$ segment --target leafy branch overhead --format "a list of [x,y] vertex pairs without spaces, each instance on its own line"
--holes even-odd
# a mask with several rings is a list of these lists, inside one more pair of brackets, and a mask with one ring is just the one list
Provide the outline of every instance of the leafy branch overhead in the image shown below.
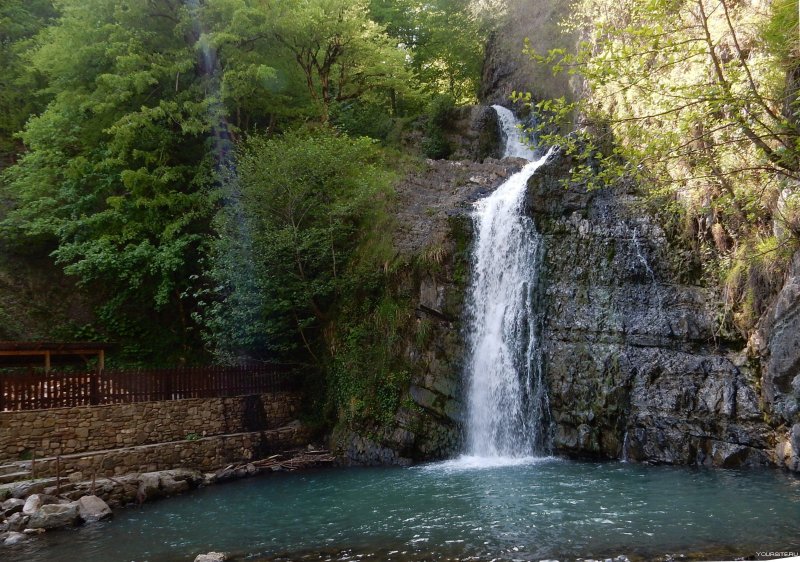
[[796,2],[777,0],[768,8],[729,0],[669,0],[612,2],[607,0],[581,0],[565,26],[583,36],[573,53],[561,48],[541,54],[528,47],[527,52],[536,63],[549,66],[555,73],[569,73],[582,81],[584,91],[577,102],[563,99],[536,101],[523,95],[517,96],[533,106],[544,118],[538,127],[545,143],[558,144],[575,157],[574,179],[596,186],[612,184],[622,177],[637,179],[655,198],[666,197],[697,219],[692,229],[697,240],[711,242],[722,254],[748,240],[772,234],[774,218],[782,230],[800,238],[800,128],[797,75],[800,71]]

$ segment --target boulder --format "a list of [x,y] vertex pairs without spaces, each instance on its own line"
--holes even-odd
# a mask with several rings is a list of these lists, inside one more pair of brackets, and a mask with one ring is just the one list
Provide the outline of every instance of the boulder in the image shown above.
[[42,505],[42,497],[38,494],[33,494],[26,499],[23,506],[22,511],[23,515],[31,516],[32,515],[39,510]]
[[226,560],[226,556],[224,553],[214,552],[210,552],[206,554],[200,554],[195,558],[194,562],[223,562]]
[[33,494],[38,494],[43,492],[47,488],[56,485],[57,480],[54,476],[50,478],[47,478],[25,481],[14,483],[10,490],[10,497],[19,498],[23,499],[28,497]]
[[33,529],[49,529],[67,526],[75,524],[78,519],[78,504],[75,502],[67,504],[53,504],[41,506],[30,518],[27,526]]
[[163,493],[168,496],[178,494],[189,490],[191,484],[186,480],[181,478],[182,475],[173,473],[170,471],[162,474],[160,478],[160,486]]
[[16,498],[12,498],[3,502],[0,506],[0,511],[5,517],[9,517],[14,514],[21,512],[25,504],[25,500],[20,499]]
[[85,522],[89,523],[96,522],[111,516],[112,514],[111,510],[107,503],[97,496],[91,495],[81,497],[77,501],[79,517]]
[[8,531],[22,531],[26,526],[29,520],[29,516],[24,515],[20,512],[12,515],[7,519],[6,524]]
[[9,546],[21,543],[27,539],[27,537],[24,533],[16,532],[10,532],[4,537],[3,543],[5,546]]
[[137,496],[137,500],[142,502],[151,500],[160,497],[162,494],[159,483],[159,474],[155,472],[153,473],[145,473],[140,475]]

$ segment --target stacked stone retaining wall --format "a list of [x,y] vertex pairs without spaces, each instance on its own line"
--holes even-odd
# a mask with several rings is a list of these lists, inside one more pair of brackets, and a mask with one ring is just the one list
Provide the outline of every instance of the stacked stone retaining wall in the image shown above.
[[302,446],[308,441],[308,435],[298,424],[277,429],[264,431],[222,435],[196,439],[146,445],[62,456],[57,459],[52,457],[35,462],[35,477],[40,478],[66,476],[78,472],[85,478],[149,472],[181,468],[203,471],[211,471],[230,464],[239,464],[266,457],[271,454]]
[[300,408],[300,395],[292,392],[279,392],[258,395],[223,398],[192,399],[99,406],[91,406],[15,412],[0,412],[0,463],[36,458],[51,457],[161,443],[182,441],[191,443],[208,436],[256,432],[277,428],[296,418]]

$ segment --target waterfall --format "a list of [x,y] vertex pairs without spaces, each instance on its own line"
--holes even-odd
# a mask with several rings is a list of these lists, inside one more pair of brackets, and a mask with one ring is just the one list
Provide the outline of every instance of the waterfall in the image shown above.
[[[490,195],[476,203],[473,215],[476,237],[472,260],[472,278],[467,297],[467,405],[467,454],[476,457],[527,457],[543,451],[546,447],[547,433],[543,420],[548,414],[547,394],[543,383],[537,330],[538,318],[533,306],[533,294],[537,280],[542,251],[541,239],[531,219],[523,214],[524,198],[528,180],[549,157],[545,156],[526,165]],[[513,114],[506,108],[495,106],[506,140],[505,156],[515,156],[533,160],[534,154],[524,141]]]

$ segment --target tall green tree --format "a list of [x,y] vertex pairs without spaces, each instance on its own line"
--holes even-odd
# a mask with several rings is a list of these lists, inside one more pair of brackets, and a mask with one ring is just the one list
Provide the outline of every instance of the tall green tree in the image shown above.
[[424,89],[433,94],[448,94],[460,103],[474,102],[480,80],[485,45],[488,38],[488,24],[476,15],[472,1],[466,0],[371,0],[370,7],[374,18],[386,27],[388,33],[399,41],[409,53],[409,65]]
[[327,122],[331,104],[359,98],[377,90],[404,90],[408,88],[408,77],[405,70],[403,53],[386,34],[383,27],[371,20],[366,0],[310,0],[298,3],[291,0],[279,0],[270,5],[271,33],[289,51],[305,77],[308,93],[319,105],[323,122]]
[[35,35],[56,17],[56,13],[51,0],[8,0],[0,4],[0,68],[4,69],[0,75],[0,167],[20,149],[20,141],[13,136],[20,131],[29,117],[38,111],[46,104],[46,100],[35,94],[41,87],[40,77],[28,65],[23,55]]
[[228,204],[220,210],[216,224],[220,236],[215,243],[213,277],[224,299],[216,302],[207,313],[211,343],[221,356],[229,358],[241,355],[260,358],[275,357],[324,363],[333,353],[330,337],[337,307],[369,284],[369,276],[382,270],[370,260],[369,275],[358,269],[359,258],[369,254],[366,247],[385,212],[390,178],[371,139],[353,139],[325,127],[314,131],[295,130],[276,138],[252,137],[237,150],[235,173],[230,174],[224,187]]
[[55,241],[54,260],[106,300],[100,315],[106,335],[129,343],[132,356],[139,346],[153,357],[187,358],[198,337],[191,320],[215,203],[210,196],[216,170],[226,164],[231,140],[247,112],[249,121],[265,120],[275,99],[268,57],[254,55],[263,18],[246,0],[213,0],[182,3],[171,0],[60,0],[61,19],[37,38],[38,47],[30,54],[31,65],[48,79],[45,93],[53,98],[44,112],[30,120],[22,136],[28,151],[8,173],[6,195],[16,203],[3,225],[8,236],[23,240],[38,237]]
[[331,104],[359,98],[369,92],[408,89],[409,78],[405,70],[404,54],[385,32],[383,27],[371,19],[367,0],[308,0],[301,2],[290,0],[277,0],[270,4],[268,13],[271,21],[270,30],[272,35],[289,52],[304,76],[309,96],[319,105],[323,121],[327,122]]

